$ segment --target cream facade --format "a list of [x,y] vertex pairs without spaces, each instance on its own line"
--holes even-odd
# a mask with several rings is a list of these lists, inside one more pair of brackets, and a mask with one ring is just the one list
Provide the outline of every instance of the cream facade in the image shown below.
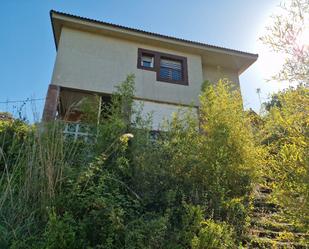
[[[44,109],[43,119],[48,120],[54,118],[59,108],[58,104],[61,100],[61,89],[69,90],[108,96],[114,92],[117,85],[125,79],[128,74],[135,74],[135,100],[144,102],[145,110],[154,114],[154,128],[159,127],[162,120],[169,117],[180,107],[193,106],[198,113],[199,95],[202,83],[206,80],[214,82],[223,77],[228,79],[239,88],[239,75],[245,70],[257,59],[257,55],[209,45],[146,32],[88,19],[52,11],[51,17],[57,53],[53,74]],[[158,80],[158,72],[142,69],[138,67],[139,56],[138,51],[140,49],[185,58],[186,64],[187,80],[185,85]],[[62,98],[68,95],[63,94]]]
[[[203,73],[202,69],[201,56],[196,54],[191,54],[165,48],[147,45],[117,38],[104,36],[63,27],[59,44],[55,66],[52,79],[52,84],[77,89],[109,94],[115,91],[115,86],[124,80],[128,74],[134,73],[135,77],[136,97],[138,98],[176,104],[187,105],[193,104],[198,106],[198,95],[200,91],[203,80]],[[137,68],[137,54],[138,48],[142,48],[186,57],[188,62],[188,75],[189,81],[187,86],[157,81],[155,72],[143,70]]]

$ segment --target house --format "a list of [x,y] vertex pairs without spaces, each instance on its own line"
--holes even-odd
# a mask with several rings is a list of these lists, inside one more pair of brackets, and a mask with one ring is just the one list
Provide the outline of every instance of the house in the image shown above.
[[55,11],[51,11],[50,14],[57,55],[51,81],[48,90],[42,120],[47,121],[57,118],[64,119],[71,122],[79,122],[79,115],[78,110],[74,110],[67,116],[70,106],[85,97],[90,97],[96,95],[100,96],[102,102],[110,102],[110,94],[115,91],[115,86],[124,80],[128,74],[134,73],[136,90],[135,101],[143,103],[145,112],[153,112],[153,130],[158,129],[163,118],[167,118],[180,107],[186,108],[191,105],[198,112],[201,84],[206,80],[214,82],[223,77],[227,77],[234,83],[235,87],[239,87],[239,75],[245,71],[249,66],[257,60],[258,55],[192,41],[144,31]]

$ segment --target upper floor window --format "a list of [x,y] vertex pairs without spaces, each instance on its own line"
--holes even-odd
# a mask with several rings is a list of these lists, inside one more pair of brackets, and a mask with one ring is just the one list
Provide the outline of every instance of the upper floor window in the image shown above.
[[183,69],[181,61],[178,61],[169,59],[165,59],[161,58],[160,61],[160,78],[164,79],[177,81],[181,81],[183,77]]
[[141,66],[144,67],[149,68],[153,68],[154,66],[154,56],[145,54],[143,54],[141,60]]
[[188,77],[187,62],[187,58],[185,57],[174,55],[147,50],[139,48],[138,51],[138,60],[137,67],[140,69],[148,70],[156,72],[156,77],[157,81],[160,81],[184,85],[188,85]]

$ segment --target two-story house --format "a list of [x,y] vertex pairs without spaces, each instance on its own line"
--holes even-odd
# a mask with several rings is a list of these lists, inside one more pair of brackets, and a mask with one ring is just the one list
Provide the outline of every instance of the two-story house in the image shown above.
[[249,66],[257,60],[258,55],[239,51],[149,32],[63,13],[51,11],[50,14],[57,54],[51,82],[48,89],[43,116],[43,120],[48,121],[57,118],[64,119],[65,115],[68,121],[78,122],[78,115],[66,115],[71,105],[85,97],[90,97],[96,95],[101,96],[102,101],[109,101],[109,97],[115,90],[115,86],[124,80],[128,74],[134,73],[135,77],[135,101],[144,103],[144,112],[153,112],[153,130],[158,129],[163,118],[167,118],[180,107],[193,106],[197,111],[199,106],[199,96],[201,89],[201,84],[206,80],[214,82],[223,77],[229,78],[239,88],[239,75],[245,71]]

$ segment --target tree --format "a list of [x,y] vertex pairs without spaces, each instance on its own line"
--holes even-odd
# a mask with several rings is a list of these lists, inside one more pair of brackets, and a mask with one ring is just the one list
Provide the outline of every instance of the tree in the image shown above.
[[291,217],[295,218],[303,224],[309,225],[309,160],[308,162],[309,154],[308,145],[309,141],[308,136],[309,121],[308,117],[309,107],[309,88],[301,85],[296,88],[291,88],[278,93],[277,98],[279,105],[272,105],[269,110],[265,118],[265,126],[262,132],[264,133],[262,143],[266,145],[269,151],[270,159],[265,173],[273,179],[272,184],[275,199],[280,204],[285,207]]
[[281,5],[283,13],[272,16],[273,23],[266,28],[267,32],[264,36],[260,38],[262,42],[271,48],[275,52],[281,53],[285,55],[285,61],[282,68],[277,75],[273,76],[273,79],[299,83],[309,83],[309,0],[291,0]]
[[260,38],[263,43],[267,45],[274,51],[285,55],[285,61],[281,69],[272,79],[280,81],[286,81],[299,84],[296,88],[290,88],[278,93],[274,94],[269,102],[265,104],[266,112],[264,119],[263,129],[261,129],[262,136],[262,142],[267,148],[269,152],[268,169],[265,175],[269,176],[273,179],[272,184],[274,199],[280,204],[285,207],[290,217],[294,217],[303,224],[309,225],[309,186],[308,181],[309,177],[308,160],[308,132],[309,80],[309,0],[287,0],[281,6],[282,13],[272,16],[273,23],[266,28],[267,34]]

